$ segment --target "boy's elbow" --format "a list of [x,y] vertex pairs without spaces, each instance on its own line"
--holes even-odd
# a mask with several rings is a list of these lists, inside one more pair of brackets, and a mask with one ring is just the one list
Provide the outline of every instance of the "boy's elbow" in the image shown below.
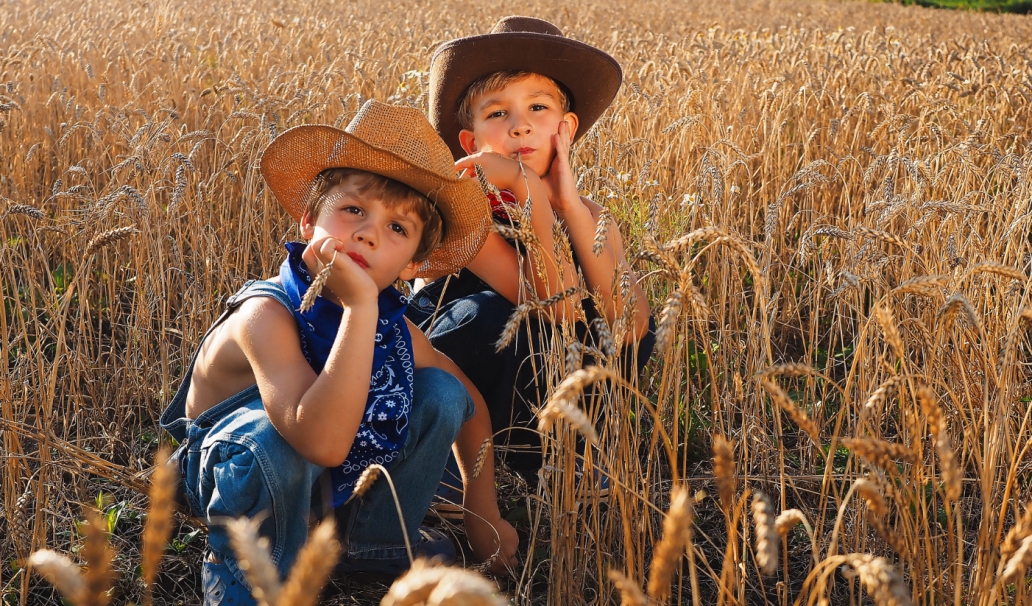
[[323,467],[336,467],[343,464],[350,450],[350,443],[347,444],[347,448],[342,448],[342,444],[316,444],[307,444],[304,449],[298,449],[300,454],[307,460],[313,464]]

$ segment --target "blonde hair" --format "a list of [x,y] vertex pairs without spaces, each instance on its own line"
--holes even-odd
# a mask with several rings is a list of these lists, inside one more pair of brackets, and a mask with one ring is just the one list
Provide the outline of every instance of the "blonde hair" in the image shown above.
[[422,223],[422,231],[419,244],[413,258],[416,262],[423,262],[443,239],[445,227],[442,219],[433,202],[425,196],[404,183],[374,173],[352,168],[330,168],[322,171],[314,180],[305,211],[313,221],[322,210],[327,198],[326,194],[338,185],[348,181],[353,183],[360,195],[376,197],[388,208],[399,207],[414,212]]
[[474,119],[472,103],[475,98],[486,93],[500,90],[512,83],[534,75],[547,79],[554,84],[558,92],[560,105],[564,113],[571,111],[572,100],[569,91],[559,82],[549,77],[529,71],[499,71],[482,77],[473,82],[466,90],[459,104],[457,111],[457,119],[463,129],[472,130]]

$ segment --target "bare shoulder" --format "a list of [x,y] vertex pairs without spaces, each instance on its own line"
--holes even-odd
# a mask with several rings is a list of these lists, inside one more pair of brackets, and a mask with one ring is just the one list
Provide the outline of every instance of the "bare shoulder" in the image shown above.
[[262,360],[273,360],[277,355],[281,359],[292,350],[300,352],[300,344],[292,316],[282,304],[267,297],[252,297],[244,302],[219,325],[215,327],[200,346],[192,375],[190,391],[187,398],[187,415],[193,418],[234,394],[256,383],[257,363]]
[[236,319],[233,334],[242,346],[250,350],[275,349],[290,345],[299,350],[300,345],[297,327],[292,313],[281,303],[270,297],[252,297],[243,302],[234,315]]

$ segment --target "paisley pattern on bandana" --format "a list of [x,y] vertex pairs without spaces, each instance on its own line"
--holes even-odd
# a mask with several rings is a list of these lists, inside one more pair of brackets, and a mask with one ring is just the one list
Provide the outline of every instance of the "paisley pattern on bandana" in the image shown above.
[[[413,393],[413,375],[414,365],[410,335],[403,315],[409,301],[392,286],[380,292],[378,301],[379,311],[375,340],[372,372],[364,415],[353,443],[344,463],[331,471],[333,490],[333,507],[338,507],[350,497],[359,476],[369,465],[378,464],[388,467],[397,457],[406,440]],[[284,288],[294,307],[294,315],[299,328],[302,354],[317,373],[322,371],[334,342],[343,313],[342,308],[326,298],[318,296],[313,307],[303,315],[297,310],[313,278],[302,260],[304,243],[286,243],[288,254],[281,267],[280,277]]]

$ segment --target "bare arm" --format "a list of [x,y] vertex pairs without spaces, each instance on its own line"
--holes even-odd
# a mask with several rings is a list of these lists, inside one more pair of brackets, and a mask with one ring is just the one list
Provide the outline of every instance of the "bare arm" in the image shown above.
[[459,464],[464,486],[464,523],[469,541],[475,555],[482,560],[489,558],[498,550],[499,554],[492,567],[495,572],[502,573],[516,565],[515,555],[518,545],[518,536],[510,524],[502,519],[497,502],[493,453],[489,450],[478,475],[474,477],[476,460],[484,442],[492,439],[491,421],[484,399],[468,377],[446,355],[435,349],[423,333],[409,321],[416,367],[436,367],[448,372],[460,380],[466,388],[474,402],[475,410],[474,416],[464,424],[455,442],[454,450]]
[[[474,164],[480,164],[488,180],[497,187],[510,190],[518,200],[526,200],[528,191],[533,202],[531,209],[530,226],[540,244],[539,249],[542,268],[537,268],[533,255],[528,255],[523,264],[523,275],[535,289],[534,296],[541,301],[576,284],[576,272],[572,265],[564,262],[561,280],[556,257],[552,227],[556,220],[548,202],[548,193],[538,176],[531,171],[526,172],[526,179],[517,161],[489,152],[483,152],[458,160],[456,168],[466,170],[467,174],[474,176]],[[498,234],[492,234],[479,254],[469,265],[470,270],[514,304],[523,303],[519,298],[519,261],[515,251]],[[569,305],[557,305],[552,311],[561,317],[573,310]],[[503,245],[508,247],[512,252],[504,252]]]
[[237,338],[254,374],[266,411],[277,430],[300,454],[313,463],[327,467],[339,465],[345,460],[358,429],[367,402],[378,313],[377,300],[378,290],[371,277],[348,256],[333,254],[341,242],[331,237],[312,241],[304,253],[306,266],[317,272],[332,260],[333,268],[326,287],[344,308],[340,326],[322,372],[316,375],[302,355],[296,327],[292,314],[276,302],[260,299],[244,302],[245,321],[239,323]]
[[[619,227],[611,223],[603,248],[598,256],[593,253],[594,239],[602,207],[588,198],[580,197],[577,203],[569,204],[557,213],[565,225],[589,289],[598,293],[602,306],[601,312],[611,324],[625,303],[618,289],[613,291],[614,276],[625,271],[630,272],[633,286],[632,291],[636,308],[634,332],[639,339],[647,331],[649,311],[648,302],[626,258]],[[627,343],[635,337],[628,331]]]
[[330,467],[341,464],[347,456],[363,415],[368,394],[366,389],[356,389],[355,386],[368,386],[370,379],[377,312],[375,307],[350,307],[345,309],[340,328],[323,372],[317,375],[302,354],[296,325],[291,313],[276,301],[262,298],[245,301],[239,313],[246,314],[239,326],[241,348],[250,363],[265,408],[274,427],[303,457],[315,464]]

